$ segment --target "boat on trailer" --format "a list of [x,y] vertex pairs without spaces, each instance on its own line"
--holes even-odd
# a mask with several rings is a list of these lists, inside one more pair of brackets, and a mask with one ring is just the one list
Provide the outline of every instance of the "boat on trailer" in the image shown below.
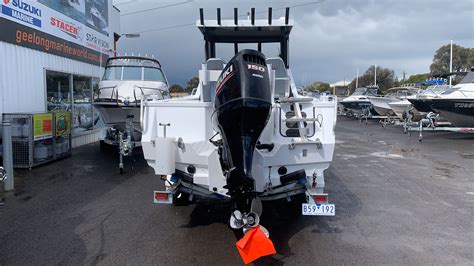
[[99,84],[99,87],[94,91],[93,104],[100,114],[107,127],[104,134],[100,137],[101,149],[105,144],[119,146],[120,161],[119,166],[121,174],[123,171],[123,156],[130,156],[134,147],[140,145],[141,133],[142,129],[140,125],[140,112],[142,99],[146,98],[159,100],[169,98],[168,82],[159,61],[153,58],[137,56],[119,56],[109,58],[106,63],[104,75]]
[[391,103],[397,102],[404,99],[409,96],[417,92],[419,89],[411,87],[396,87],[388,90],[387,94],[382,96],[367,96],[372,105],[375,111],[381,116],[385,116],[395,111],[392,108]]
[[[289,35],[293,26],[288,9],[284,18],[272,20],[270,9],[268,20],[255,20],[253,8],[250,20],[238,20],[237,11],[233,20],[220,20],[220,8],[216,20],[204,20],[202,8],[197,26],[205,40],[205,60],[199,73],[199,84],[194,94],[186,97],[161,100],[144,100],[141,118],[143,125],[142,146],[145,159],[167,186],[166,191],[155,191],[155,203],[172,203],[178,196],[193,200],[230,201],[229,220],[231,228],[246,231],[259,227],[259,218],[262,212],[262,202],[304,196],[305,201],[301,206],[302,215],[335,215],[335,206],[328,201],[328,194],[324,192],[325,183],[324,172],[330,165],[333,158],[335,143],[334,129],[337,115],[337,97],[329,95],[316,98],[299,95],[289,64]],[[216,56],[216,43],[233,43],[235,55],[227,64]],[[280,56],[267,58],[261,51],[262,43],[280,43]],[[249,49],[238,51],[239,43],[256,43],[258,48],[254,50]]]
[[474,68],[472,68],[460,82],[443,93],[426,101],[427,104],[437,113],[449,121],[454,127],[465,127],[474,128]]
[[369,96],[374,96],[378,95],[378,86],[368,86],[364,87],[356,88],[353,94],[348,97],[344,98],[340,103],[344,108],[350,111],[354,114],[359,116],[363,115],[367,115],[371,114],[378,115],[373,108],[371,101],[369,100]]

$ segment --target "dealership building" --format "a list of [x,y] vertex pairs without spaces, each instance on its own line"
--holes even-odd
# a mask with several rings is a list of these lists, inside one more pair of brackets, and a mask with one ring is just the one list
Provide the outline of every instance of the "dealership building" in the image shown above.
[[113,6],[112,0],[1,0],[0,19],[0,121],[5,113],[43,113],[55,111],[66,111],[71,113],[70,123],[72,147],[83,145],[98,140],[101,128],[101,120],[92,105],[93,92],[98,86],[105,62],[115,52],[115,44],[120,36],[120,19],[119,10]]

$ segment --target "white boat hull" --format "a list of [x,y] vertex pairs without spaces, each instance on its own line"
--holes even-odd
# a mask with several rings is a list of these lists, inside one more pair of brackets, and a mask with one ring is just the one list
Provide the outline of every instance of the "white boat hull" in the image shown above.
[[397,101],[397,99],[385,97],[369,97],[369,99],[372,104],[374,109],[379,115],[384,116],[388,115],[392,110],[388,103],[392,102]]
[[402,100],[404,101],[400,101],[392,102],[388,103],[388,105],[398,118],[403,119],[404,115],[405,112],[411,107],[411,103],[407,100]]
[[[212,120],[212,115],[214,110],[213,102],[203,102],[203,97],[210,88],[202,85],[215,81],[219,77],[220,71],[216,70],[206,70],[205,64],[199,75],[201,81],[196,96],[158,101],[147,101],[144,107],[144,117],[142,141],[142,147],[145,158],[157,175],[178,176],[180,181],[179,185],[192,188],[194,195],[204,196],[212,198],[229,198],[228,191],[225,187],[227,183],[226,177],[222,170],[218,148],[209,141],[213,137],[218,140],[220,136],[216,134]],[[303,113],[321,121],[307,123],[308,139],[303,140],[299,137],[292,137],[288,135],[288,122],[282,122],[291,111],[292,103],[281,103],[273,102],[270,117],[259,139],[260,143],[273,144],[271,151],[264,149],[255,149],[252,166],[252,176],[255,182],[255,190],[262,200],[271,200],[279,198],[284,198],[310,190],[314,193],[323,193],[324,185],[324,172],[329,166],[333,158],[335,143],[334,128],[337,116],[337,98],[333,96],[323,96],[318,99],[308,97],[300,103]],[[303,170],[303,179],[298,182],[283,183],[278,169],[284,166],[288,174]],[[162,152],[165,147],[162,143],[174,141],[173,152]],[[290,85],[294,95],[298,95],[293,81],[290,77]],[[163,124],[170,124],[166,129],[166,139]],[[162,158],[168,154],[172,154],[172,158]],[[281,67],[285,69],[282,62]]]
[[125,130],[125,124],[127,120],[127,117],[129,117],[135,126],[141,130],[140,123],[140,107],[123,107],[107,105],[94,104],[95,108],[97,109],[101,116],[105,124],[109,127],[115,127],[120,130]]

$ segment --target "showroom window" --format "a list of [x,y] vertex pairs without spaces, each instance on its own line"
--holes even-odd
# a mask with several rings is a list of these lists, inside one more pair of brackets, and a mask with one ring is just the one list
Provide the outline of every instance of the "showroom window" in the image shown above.
[[70,111],[72,114],[72,126],[75,133],[94,129],[98,127],[99,114],[98,114],[92,105],[92,97],[93,89],[98,87],[99,80],[98,78],[46,70],[47,107],[48,111]]

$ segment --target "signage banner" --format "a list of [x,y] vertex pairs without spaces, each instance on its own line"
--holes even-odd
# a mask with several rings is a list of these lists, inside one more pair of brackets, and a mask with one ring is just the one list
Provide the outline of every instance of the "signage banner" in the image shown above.
[[34,140],[41,140],[51,138],[53,137],[53,117],[52,113],[46,113],[42,114],[34,114],[33,117],[33,128],[34,128],[33,132]]
[[56,131],[54,135],[59,136],[69,135],[71,131],[71,113],[66,111],[57,111],[59,112],[55,112],[55,127]]
[[112,9],[112,5],[111,0],[5,0],[0,0],[0,17],[15,23],[15,25],[22,25],[31,29],[30,31],[40,31],[44,33],[71,43],[86,47],[92,50],[109,55],[112,53],[113,45],[113,35],[110,31],[109,18],[109,14]]
[[108,57],[107,55],[79,45],[42,32],[2,18],[0,18],[0,27],[2,31],[0,35],[0,41],[6,42],[26,47],[48,53],[96,65],[104,65]]

